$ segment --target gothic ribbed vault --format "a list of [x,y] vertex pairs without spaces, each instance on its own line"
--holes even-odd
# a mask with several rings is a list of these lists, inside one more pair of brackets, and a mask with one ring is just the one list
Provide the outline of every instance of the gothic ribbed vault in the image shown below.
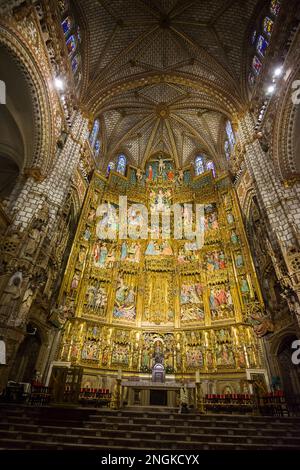
[[247,57],[245,45],[249,38],[250,27],[259,10],[260,2],[253,0],[236,1],[232,0],[188,1],[171,0],[155,1],[133,0],[129,2],[122,0],[111,2],[107,0],[75,0],[75,4],[84,37],[82,98],[88,112],[102,119],[103,154],[106,155],[104,166],[117,152],[124,151],[134,165],[142,165],[150,154],[162,151],[172,156],[180,168],[188,163],[197,151],[207,152],[222,168],[221,158],[224,141],[224,121],[230,117],[234,123],[247,98],[246,85]]

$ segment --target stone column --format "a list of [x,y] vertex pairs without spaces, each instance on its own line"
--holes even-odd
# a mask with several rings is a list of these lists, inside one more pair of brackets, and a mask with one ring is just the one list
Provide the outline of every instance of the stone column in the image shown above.
[[264,152],[254,130],[254,119],[248,112],[240,122],[239,131],[241,142],[245,149],[245,162],[248,170],[255,182],[256,188],[269,220],[270,225],[276,234],[278,241],[282,248],[294,245],[298,242],[295,238],[295,229],[300,229],[300,200],[297,192],[292,188],[285,188],[276,174],[273,162],[269,153]]
[[74,114],[72,126],[62,150],[58,151],[54,157],[55,161],[51,172],[47,178],[42,181],[36,181],[34,175],[28,177],[16,201],[13,202],[11,208],[15,214],[13,224],[18,227],[23,231],[27,227],[31,220],[33,215],[41,208],[46,200],[50,210],[49,229],[54,229],[57,212],[63,204],[70,188],[71,179],[79,163],[81,153],[83,146],[88,134],[88,123],[87,119],[83,118],[80,112]]
[[[37,266],[37,261],[46,236],[50,240],[57,227],[57,218],[59,210],[64,204],[70,188],[72,177],[78,165],[83,147],[88,134],[88,121],[82,117],[81,112],[76,112],[73,117],[72,126],[63,149],[56,154],[51,173],[42,181],[38,181],[32,176],[28,177],[17,199],[12,203],[14,216],[13,223],[10,228],[11,234],[5,235],[2,241],[6,263],[5,274],[6,280],[1,283],[0,298],[0,332],[5,339],[7,346],[7,366],[3,372],[1,382],[5,383],[12,367],[19,347],[25,335],[28,313],[31,307],[29,300],[33,300],[39,287],[39,276],[47,270],[48,259],[44,265]],[[46,207],[45,218],[39,219],[42,225],[39,229],[40,237],[36,244],[36,249],[30,260],[26,253],[26,245],[29,231],[34,217],[38,217],[41,209]],[[15,291],[11,294],[4,294],[12,274],[17,271],[22,271],[22,281],[18,298]],[[22,323],[8,324],[9,315],[14,311],[16,318],[23,307]],[[24,294],[29,286],[32,290],[32,295],[26,303],[24,300]],[[14,241],[15,249],[12,249],[12,241],[9,245],[10,238]],[[37,279],[30,284],[30,279]],[[44,357],[42,363],[46,362]]]
[[[296,294],[296,298],[300,299],[300,261],[297,266],[296,260],[300,253],[299,237],[300,233],[300,208],[299,187],[285,187],[277,175],[271,156],[270,152],[263,152],[259,139],[254,129],[255,124],[253,116],[248,112],[241,118],[239,125],[239,136],[245,152],[245,163],[247,168],[255,183],[257,196],[260,203],[268,219],[270,230],[271,228],[270,239],[276,241],[281,250],[286,266],[286,273],[282,273],[280,280],[284,286],[291,289]],[[293,296],[291,291],[288,296]],[[275,270],[279,266],[274,266]]]

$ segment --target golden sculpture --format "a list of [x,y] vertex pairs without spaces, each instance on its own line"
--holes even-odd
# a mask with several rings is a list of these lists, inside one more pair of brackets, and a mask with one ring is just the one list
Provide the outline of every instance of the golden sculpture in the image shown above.
[[[149,163],[144,174],[130,167],[126,178],[112,171],[107,179],[95,172],[85,203],[59,297],[60,304],[75,306],[75,315],[67,320],[61,345],[60,360],[67,360],[103,374],[122,368],[125,374],[148,374],[153,366],[154,345],[159,343],[167,374],[174,374],[179,379],[193,377],[198,369],[207,378],[227,376],[240,381],[246,377],[245,369],[261,367],[257,338],[250,321],[248,312],[255,303],[263,312],[263,304],[246,237],[236,196],[227,176],[215,180],[211,175],[203,175],[188,186],[176,180],[170,164],[160,159]],[[149,211],[155,207],[168,212],[176,202],[184,215],[183,230],[189,222],[194,230],[197,222],[194,213],[188,213],[185,204],[204,204],[204,245],[198,249],[190,238],[176,239],[173,234],[179,222],[175,217],[171,217],[169,229],[170,239],[163,233],[160,220],[148,225],[147,239],[132,238],[100,239],[99,235],[105,223],[107,232],[121,228],[111,217],[115,210],[118,215],[118,197],[126,193],[131,234],[145,222],[145,213],[137,204],[145,204]],[[106,203],[104,212],[99,206]]]

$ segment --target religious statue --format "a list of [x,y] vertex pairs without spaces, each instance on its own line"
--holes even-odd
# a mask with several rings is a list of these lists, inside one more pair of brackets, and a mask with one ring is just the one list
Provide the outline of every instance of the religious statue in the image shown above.
[[123,261],[127,259],[127,252],[128,254],[127,244],[125,240],[122,244],[121,251],[121,260]]
[[139,168],[137,168],[136,173],[136,175],[138,183],[140,183],[142,181],[143,177],[143,173],[141,169]]
[[85,261],[86,253],[86,249],[83,247],[81,247],[78,255],[78,261],[80,265],[83,265]]
[[84,344],[82,350],[82,359],[91,360],[95,361],[98,360],[99,350],[99,343],[96,341],[91,340],[87,339]]
[[128,245],[128,247],[126,242],[122,242],[121,255],[121,261],[128,261],[136,263],[138,263],[140,259],[141,251],[140,244],[138,243],[134,243]]
[[211,252],[208,252],[206,256],[206,260],[207,268],[208,271],[213,271],[223,269],[227,268],[226,267],[225,255],[223,251],[215,251]]
[[235,231],[232,231],[231,234],[231,241],[233,244],[237,244],[239,242],[239,238]]
[[83,236],[84,240],[89,241],[91,237],[91,232],[89,228],[90,227],[86,227],[85,232],[84,230]]
[[146,368],[145,369],[149,367],[149,360],[150,362],[149,352],[147,348],[143,351],[142,360],[142,368]]
[[106,262],[108,254],[108,249],[106,244],[101,244],[98,257],[97,264],[100,267],[104,267],[106,264]]
[[179,185],[182,185],[184,180],[184,173],[182,169],[180,169],[179,171],[178,169],[177,181]]
[[175,176],[174,173],[173,169],[171,167],[167,173],[167,178],[169,181],[173,181]]
[[159,176],[163,176],[165,168],[166,168],[166,166],[162,158],[160,158],[159,161],[158,170],[159,168]]
[[34,294],[33,290],[29,287],[26,291],[25,293],[18,313],[17,312],[13,312],[8,321],[8,324],[13,326],[16,327],[21,327],[25,324],[26,320],[26,317],[30,309],[33,300]]
[[244,263],[243,257],[241,253],[237,253],[239,254],[236,254],[235,259],[235,263],[237,268],[243,267]]
[[169,191],[165,191],[161,188],[157,191],[159,192],[153,191],[151,191],[150,196],[150,207],[152,212],[168,211],[170,209],[171,203],[171,192]]
[[72,290],[76,290],[78,288],[80,279],[80,273],[76,271],[74,274],[71,284],[71,288]]
[[210,204],[206,206],[205,205],[205,209],[204,226],[205,230],[214,230],[219,228],[218,217],[215,205],[214,204]]
[[254,304],[249,306],[247,319],[249,324],[253,326],[254,331],[259,338],[264,336],[269,333],[273,333],[275,330],[275,326],[271,319],[270,319],[268,315],[264,315],[260,308],[258,304]]
[[172,249],[168,241],[166,240],[162,243],[161,250],[161,255],[164,256],[171,256],[173,253]]
[[32,260],[32,259],[36,254],[41,240],[42,234],[42,222],[40,221],[35,221],[29,232],[28,236],[28,240],[25,246],[24,246],[22,254],[26,260],[27,259]]
[[250,293],[250,289],[248,281],[246,278],[241,278],[240,285],[241,292],[245,300],[249,300]]
[[122,278],[119,278],[119,282],[115,297],[115,305],[113,313],[114,317],[122,319],[131,320],[135,319],[136,314],[135,303],[135,291],[133,287],[130,287],[125,284]]
[[57,306],[57,305],[52,309],[50,315],[49,320],[54,326],[58,328],[62,328],[65,324],[68,319],[74,316],[75,311],[73,302],[69,304],[71,305],[61,305]]
[[93,208],[92,208],[89,213],[88,216],[87,220],[90,222],[93,222],[94,219],[96,214],[96,210]]
[[258,318],[252,317],[255,323],[257,320],[257,322],[254,326],[254,330],[258,337],[260,338],[266,335],[266,334],[274,332],[275,328],[274,324],[273,323],[270,319],[266,317],[261,319],[262,318]]
[[153,169],[152,165],[149,165],[148,172],[148,180],[151,181],[153,180]]
[[23,276],[21,271],[18,271],[13,274],[9,280],[7,285],[1,297],[0,303],[0,307],[5,307],[10,312],[15,309],[16,309],[21,295],[21,291],[23,283]]
[[95,302],[95,310],[99,312],[103,311],[105,309],[107,302],[107,293],[105,289],[103,287],[99,286],[98,290],[96,291]]
[[159,364],[163,364],[164,362],[164,355],[161,349],[161,347],[159,343],[157,343],[155,349],[153,356],[154,358],[154,365]]
[[110,246],[110,248],[108,252],[106,263],[106,265],[108,268],[112,268],[115,261],[115,250],[113,246]]
[[230,211],[227,215],[227,220],[228,224],[232,225],[234,222],[234,217],[232,213]]
[[230,290],[230,288],[226,286],[216,286],[211,289],[209,299],[211,312],[212,314],[212,319],[228,318],[229,314],[233,309],[233,302]]

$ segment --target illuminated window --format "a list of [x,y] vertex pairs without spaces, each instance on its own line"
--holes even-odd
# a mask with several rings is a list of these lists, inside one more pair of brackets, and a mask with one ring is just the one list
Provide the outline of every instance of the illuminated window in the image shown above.
[[89,141],[92,149],[94,149],[99,132],[100,128],[100,124],[98,119],[96,120],[95,120],[92,131],[89,138]]
[[79,43],[81,43],[82,39],[80,27],[78,25],[77,28],[77,38]]
[[101,145],[101,144],[100,140],[97,140],[95,146],[95,156],[98,157],[100,153]]
[[66,17],[62,23],[63,33],[64,31],[65,36],[68,36],[72,28],[73,24],[72,18],[68,16],[69,17]]
[[67,43],[66,41],[67,48],[69,55],[71,55],[75,52],[76,48],[76,39],[74,35],[71,35],[67,41]]
[[251,71],[248,76],[248,81],[251,87],[253,87],[255,84],[256,78],[255,76]]
[[121,154],[118,158],[117,168],[117,172],[123,175],[125,175],[126,170],[126,166],[127,162],[125,155]]
[[271,3],[270,10],[273,15],[276,16],[279,14],[280,10],[280,1],[278,0],[272,0]]
[[[274,28],[276,17],[280,11],[280,0],[271,0],[269,14],[263,18],[260,19],[260,25],[251,34],[250,40],[252,45],[256,45],[256,50],[259,55],[259,59],[256,54],[252,60],[252,68],[257,77],[260,73],[262,68],[263,63],[263,59],[265,58],[269,44]],[[253,88],[256,80],[255,76],[251,71],[248,77],[248,81],[249,85]]]
[[203,156],[197,156],[195,160],[195,173],[197,176],[205,172],[205,157]]
[[214,163],[210,160],[206,158],[206,157],[202,155],[198,155],[195,159],[195,172],[196,176],[198,176],[206,172],[211,170],[213,173],[214,177],[216,176],[216,172]]
[[231,159],[230,158],[231,152],[230,144],[228,140],[226,140],[224,146],[225,155],[227,160]]
[[72,70],[74,74],[77,72],[79,65],[79,59],[78,55],[75,55],[71,62],[71,64]]
[[214,163],[211,161],[207,161],[206,164],[206,169],[207,171],[211,170],[213,174],[214,178],[216,176],[216,172]]
[[231,122],[228,120],[226,123],[226,132],[228,140],[231,150],[232,150],[235,145],[236,141],[234,133]]
[[106,176],[108,177],[111,171],[113,171],[115,168],[115,163],[113,162],[109,162],[108,166],[107,167],[107,171]]
[[259,75],[261,71],[262,67],[262,63],[258,58],[257,56],[254,56],[252,63],[252,67],[256,74]]
[[266,55],[267,49],[269,45],[268,41],[261,35],[259,35],[256,48],[257,48],[257,50],[260,54],[260,55],[264,57]]
[[273,31],[274,25],[274,21],[268,17],[266,17],[263,22],[263,29],[266,34],[270,37]]
[[[69,1],[65,0],[59,0],[59,7],[62,13],[61,22],[62,29],[66,39],[66,45],[70,60],[72,71],[74,75],[75,81],[76,86],[78,86],[81,80],[82,75],[80,69],[81,62],[80,53],[80,49],[79,45],[82,41],[80,29],[75,20],[73,15]],[[74,56],[76,50],[76,58]]]

